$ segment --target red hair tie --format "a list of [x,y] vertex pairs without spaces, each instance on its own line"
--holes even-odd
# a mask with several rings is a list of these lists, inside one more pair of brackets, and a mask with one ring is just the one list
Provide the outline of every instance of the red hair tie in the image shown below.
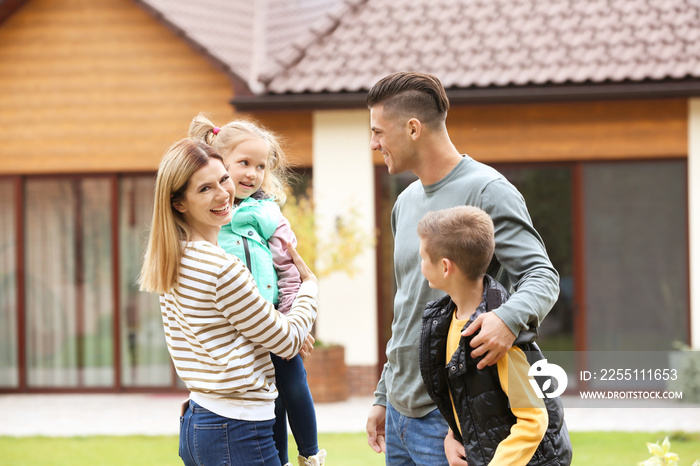
[[220,132],[220,128],[218,127],[214,127],[212,131],[214,135],[216,135]]

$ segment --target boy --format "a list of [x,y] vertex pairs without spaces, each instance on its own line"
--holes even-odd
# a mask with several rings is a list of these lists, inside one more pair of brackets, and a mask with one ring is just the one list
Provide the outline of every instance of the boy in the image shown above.
[[543,357],[534,341],[536,333],[523,331],[505,356],[494,366],[478,369],[477,364],[481,358],[470,357],[469,337],[461,337],[462,330],[479,315],[497,308],[508,299],[508,292],[486,272],[494,251],[494,227],[491,218],[481,209],[471,206],[458,206],[426,214],[418,225],[420,242],[421,270],[431,287],[444,291],[449,295],[428,304],[423,317],[420,347],[420,364],[421,374],[429,394],[450,426],[446,446],[453,437],[464,446],[464,450],[446,453],[450,464],[475,465],[570,465],[572,456],[572,449],[563,416],[563,408],[558,398],[538,399],[528,380],[530,365]]

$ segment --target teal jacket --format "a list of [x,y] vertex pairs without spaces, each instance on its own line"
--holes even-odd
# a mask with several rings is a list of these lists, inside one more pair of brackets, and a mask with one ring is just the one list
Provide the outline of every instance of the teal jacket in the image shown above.
[[230,223],[222,227],[218,237],[218,245],[228,253],[236,256],[247,266],[253,276],[261,294],[265,299],[275,304],[279,302],[278,277],[273,262],[272,254],[268,246],[268,241],[278,227],[282,215],[279,206],[271,199],[256,199],[249,197],[241,202],[235,209]]

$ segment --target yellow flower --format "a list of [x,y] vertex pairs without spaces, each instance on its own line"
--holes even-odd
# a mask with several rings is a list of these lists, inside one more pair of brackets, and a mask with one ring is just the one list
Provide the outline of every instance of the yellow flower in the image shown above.
[[679,457],[676,453],[670,452],[670,447],[671,445],[667,435],[661,444],[647,442],[646,444],[649,451],[654,456],[639,464],[641,466],[678,466]]

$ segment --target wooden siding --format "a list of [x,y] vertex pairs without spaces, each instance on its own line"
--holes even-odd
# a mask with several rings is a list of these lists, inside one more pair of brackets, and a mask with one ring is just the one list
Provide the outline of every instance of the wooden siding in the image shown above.
[[505,162],[525,162],[659,158],[687,156],[688,106],[686,99],[668,100],[626,101],[613,101],[456,107],[449,111],[447,123],[451,138],[458,150],[486,163]]
[[174,141],[184,136],[191,119],[200,111],[207,111],[218,121],[227,121],[234,116],[229,101],[233,93],[232,83],[223,71],[212,62],[130,0],[31,0],[0,25],[0,174],[152,171],[156,169],[163,152]]
[[[567,103],[542,103],[506,105],[455,106],[450,109],[447,122],[451,138],[458,150],[486,163],[511,162],[535,162],[669,158],[683,158],[687,156],[688,104],[686,99],[671,100],[575,102]],[[291,158],[298,166],[312,166],[311,112],[259,112],[245,115],[260,122],[284,138]],[[384,165],[383,158],[379,152],[373,152],[374,165]]]
[[252,114],[239,114],[239,116],[249,118],[268,128],[280,137],[284,148],[292,166],[299,167],[311,167],[313,158],[312,151],[312,111],[304,112],[259,112]]
[[[688,103],[686,99],[671,100],[574,102],[566,103],[540,103],[504,105],[455,106],[448,113],[447,124],[451,139],[458,150],[486,163],[509,162],[537,162],[669,158],[686,158],[688,149]],[[374,165],[384,165],[381,153],[373,152]]]

